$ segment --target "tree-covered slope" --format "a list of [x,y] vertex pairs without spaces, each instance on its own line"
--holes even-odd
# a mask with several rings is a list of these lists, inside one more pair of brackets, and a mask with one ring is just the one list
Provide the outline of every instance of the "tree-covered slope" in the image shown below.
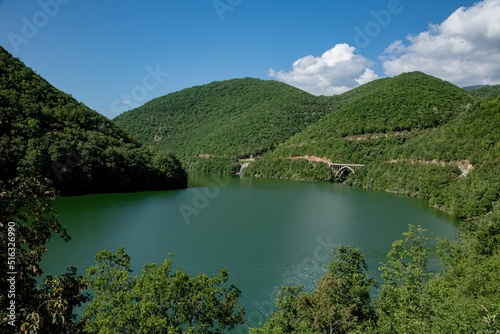
[[343,161],[363,163],[373,160],[373,154],[364,151],[360,146],[366,146],[367,139],[373,140],[387,138],[397,141],[406,136],[408,132],[437,127],[447,122],[474,102],[472,97],[461,89],[449,83],[419,72],[413,72],[400,75],[396,77],[382,79],[369,83],[340,96],[340,98],[347,101],[339,108],[315,124],[291,138],[277,148],[270,156],[277,157],[299,156],[309,154],[329,157],[334,161]]
[[374,161],[368,164],[366,168],[350,178],[349,183],[371,188],[402,193],[431,199],[431,204],[443,208],[457,216],[470,219],[479,217],[491,210],[494,203],[499,201],[500,185],[500,107],[500,96],[478,101],[472,107],[441,127],[424,131],[413,137],[407,139],[407,141],[388,150],[389,159],[385,161]]
[[470,90],[469,93],[473,96],[477,98],[486,98],[493,97],[500,94],[500,85],[488,85],[484,86],[479,86]]
[[358,88],[365,91],[361,94],[355,90],[345,93],[358,96],[315,124],[293,137],[245,169],[246,175],[314,180],[331,180],[334,176],[325,163],[317,162],[310,157],[316,157],[333,162],[361,163],[366,165],[347,178],[347,183],[373,189],[388,191],[430,199],[430,204],[443,208],[457,216],[472,219],[476,218],[491,210],[493,203],[498,201],[500,188],[500,132],[500,96],[481,99],[475,99],[463,90],[448,83],[421,73],[407,73],[391,79],[382,79]]
[[251,155],[258,155],[275,147],[279,143],[304,129],[308,125],[317,121],[328,112],[328,106],[325,98],[319,98],[298,89],[282,83],[249,78],[243,78],[211,83],[206,85],[193,87],[155,99],[136,109],[127,112],[114,119],[117,124],[132,133],[144,144],[152,144],[164,151],[172,151],[191,169],[219,172],[231,170],[239,158]]
[[64,194],[74,194],[162,189],[186,187],[188,177],[175,157],[166,153],[158,154],[144,148],[134,139],[107,119],[66,94],[55,88],[0,46],[0,180],[4,182],[17,176],[33,176],[52,180],[53,186]]
[[396,77],[377,80],[366,84],[332,99],[337,108],[319,121],[283,143],[252,166],[247,172],[266,177],[280,177],[280,167],[276,168],[272,166],[290,157],[315,156],[329,159],[333,162],[343,162],[365,164],[373,161],[390,159],[389,150],[405,142],[408,138],[446,123],[470,107],[474,100],[467,92],[449,83],[420,72],[413,72],[400,75]]

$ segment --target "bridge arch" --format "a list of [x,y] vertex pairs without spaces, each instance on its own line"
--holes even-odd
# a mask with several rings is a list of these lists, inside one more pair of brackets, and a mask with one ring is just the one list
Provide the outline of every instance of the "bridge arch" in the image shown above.
[[355,171],[359,168],[363,167],[365,165],[360,164],[356,164],[336,163],[330,163],[329,165],[331,169],[334,174],[334,177],[342,180],[344,178],[350,173],[355,173]]
[[341,179],[348,175],[346,174],[353,173],[354,173],[354,169],[349,166],[342,166],[337,172],[336,170],[335,177],[339,179]]

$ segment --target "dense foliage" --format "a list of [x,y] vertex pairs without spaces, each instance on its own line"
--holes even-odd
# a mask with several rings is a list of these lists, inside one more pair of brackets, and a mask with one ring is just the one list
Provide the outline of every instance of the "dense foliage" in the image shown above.
[[335,257],[329,265],[327,273],[317,285],[317,289],[311,293],[305,292],[302,287],[285,286],[278,294],[276,304],[277,310],[266,322],[261,329],[251,329],[250,333],[256,334],[277,333],[346,333],[360,328],[360,324],[372,322],[375,316],[370,298],[370,290],[374,283],[373,279],[369,278],[366,272],[367,266],[361,253],[357,249],[353,249],[347,246],[341,246],[334,251]]
[[174,152],[188,169],[200,171],[225,172],[234,172],[239,158],[259,155],[273,148],[279,143],[304,129],[308,125],[317,121],[330,110],[326,99],[316,97],[300,90],[282,83],[249,78],[210,83],[206,85],[189,88],[155,99],[136,109],[127,112],[114,119],[116,123],[137,137],[144,144],[153,145],[159,149]]
[[459,217],[474,219],[490,211],[493,203],[499,199],[500,185],[500,120],[500,94],[496,97],[479,101],[449,122],[438,129],[428,130],[409,138],[403,143],[388,150],[384,160],[375,160],[348,180],[348,184],[359,185],[367,188],[397,192],[430,199],[431,204],[442,208]]
[[55,188],[65,194],[130,191],[154,189],[165,189],[185,187],[187,183],[187,176],[176,158],[166,152],[159,155],[143,147],[135,140],[107,119],[51,85],[2,48],[0,48],[0,179],[6,181],[20,175],[50,179]]
[[437,127],[444,124],[469,107],[475,100],[460,88],[439,79],[417,72],[413,72],[400,75],[396,77],[377,80],[366,84],[332,99],[334,110],[322,119],[278,146],[267,156],[275,158],[286,158],[296,156],[312,155],[329,158],[335,162],[366,163],[378,158],[390,147],[396,146],[408,137],[427,129]]
[[171,257],[160,265],[154,264],[145,265],[140,277],[131,277],[130,259],[122,247],[115,253],[104,250],[95,256],[97,264],[88,269],[86,277],[94,293],[94,298],[85,310],[83,317],[85,318],[85,332],[92,333],[197,333],[220,333],[244,322],[244,312],[242,308],[236,309],[240,292],[235,286],[223,287],[229,277],[228,272],[223,268],[217,276],[209,277],[202,273],[192,278],[179,267],[173,274]]
[[[498,204],[492,213],[485,218],[476,232],[467,234],[459,243],[451,244],[442,240],[438,247],[438,252],[448,269],[436,273],[430,272],[427,264],[431,254],[424,228],[409,225],[408,232],[403,233],[403,239],[394,242],[385,262],[380,266],[382,281],[377,284],[366,273],[367,268],[362,254],[345,246],[338,248],[326,274],[313,292],[306,292],[300,287],[287,286],[282,288],[276,299],[276,310],[261,327],[249,330],[253,334],[298,333],[318,334],[328,333],[498,333],[500,329],[500,284],[497,279],[500,274],[500,253],[499,244],[500,232]],[[377,287],[377,293],[370,294],[370,287]]]
[[69,236],[55,218],[55,214],[52,209],[52,201],[55,197],[55,192],[48,186],[48,180],[38,180],[34,178],[18,177],[5,184],[1,184],[0,199],[0,242],[1,246],[0,261],[3,266],[0,276],[0,333],[68,333],[77,332],[80,327],[73,312],[74,308],[89,300],[87,295],[81,292],[86,286],[81,276],[77,275],[75,268],[70,268],[64,275],[53,277],[46,277],[41,284],[37,282],[43,273],[39,265],[42,256],[46,249],[45,245],[53,233],[60,234],[65,240],[69,240]]
[[250,164],[248,168],[244,170],[244,174],[246,175],[269,178],[275,178],[308,181],[334,181],[334,175],[328,166],[324,163],[311,163],[304,159],[274,158],[266,157],[262,159],[257,159],[254,163]]

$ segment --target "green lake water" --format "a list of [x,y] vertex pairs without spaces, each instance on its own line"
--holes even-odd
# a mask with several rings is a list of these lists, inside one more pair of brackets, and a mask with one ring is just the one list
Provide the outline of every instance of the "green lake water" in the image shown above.
[[241,304],[246,308],[247,324],[253,326],[265,320],[265,316],[273,307],[277,287],[288,284],[303,284],[310,290],[325,272],[334,247],[345,244],[360,248],[364,254],[371,274],[377,277],[376,271],[395,239],[399,239],[409,224],[420,225],[428,229],[428,237],[445,236],[453,240],[457,234],[457,221],[439,211],[429,208],[426,201],[403,196],[326,183],[313,183],[195,174],[190,178],[190,188],[183,190],[118,194],[106,194],[59,198],[55,205],[59,220],[73,238],[68,244],[56,237],[51,240],[48,252],[44,255],[42,266],[46,274],[61,274],[67,267],[76,266],[81,274],[93,263],[93,256],[101,249],[115,250],[122,245],[130,256],[135,273],[139,274],[143,263],[161,262],[171,251],[174,255],[174,266],[180,266],[191,275],[200,272],[216,275],[221,267],[229,269],[230,283],[242,290]]

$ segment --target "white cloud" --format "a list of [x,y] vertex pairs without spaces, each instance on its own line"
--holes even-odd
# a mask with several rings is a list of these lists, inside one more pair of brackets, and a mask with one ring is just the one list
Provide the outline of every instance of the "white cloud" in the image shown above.
[[416,36],[408,36],[406,44],[402,41],[397,41],[391,44],[380,58],[383,62],[383,67],[386,74],[392,76],[405,72],[418,70],[452,82],[460,86],[479,84],[492,84],[500,82],[500,0],[484,0],[468,8],[464,7],[459,8],[440,24],[430,25],[428,30],[421,33]]
[[299,59],[293,63],[291,71],[283,71],[281,70],[277,72],[272,69],[269,70],[269,75],[276,79],[294,86],[316,95],[328,95],[339,94],[358,86],[378,78],[377,74],[370,68],[373,64],[372,62],[360,55],[354,54],[355,48],[346,44],[337,44],[331,49],[326,51],[319,57],[309,55]]

